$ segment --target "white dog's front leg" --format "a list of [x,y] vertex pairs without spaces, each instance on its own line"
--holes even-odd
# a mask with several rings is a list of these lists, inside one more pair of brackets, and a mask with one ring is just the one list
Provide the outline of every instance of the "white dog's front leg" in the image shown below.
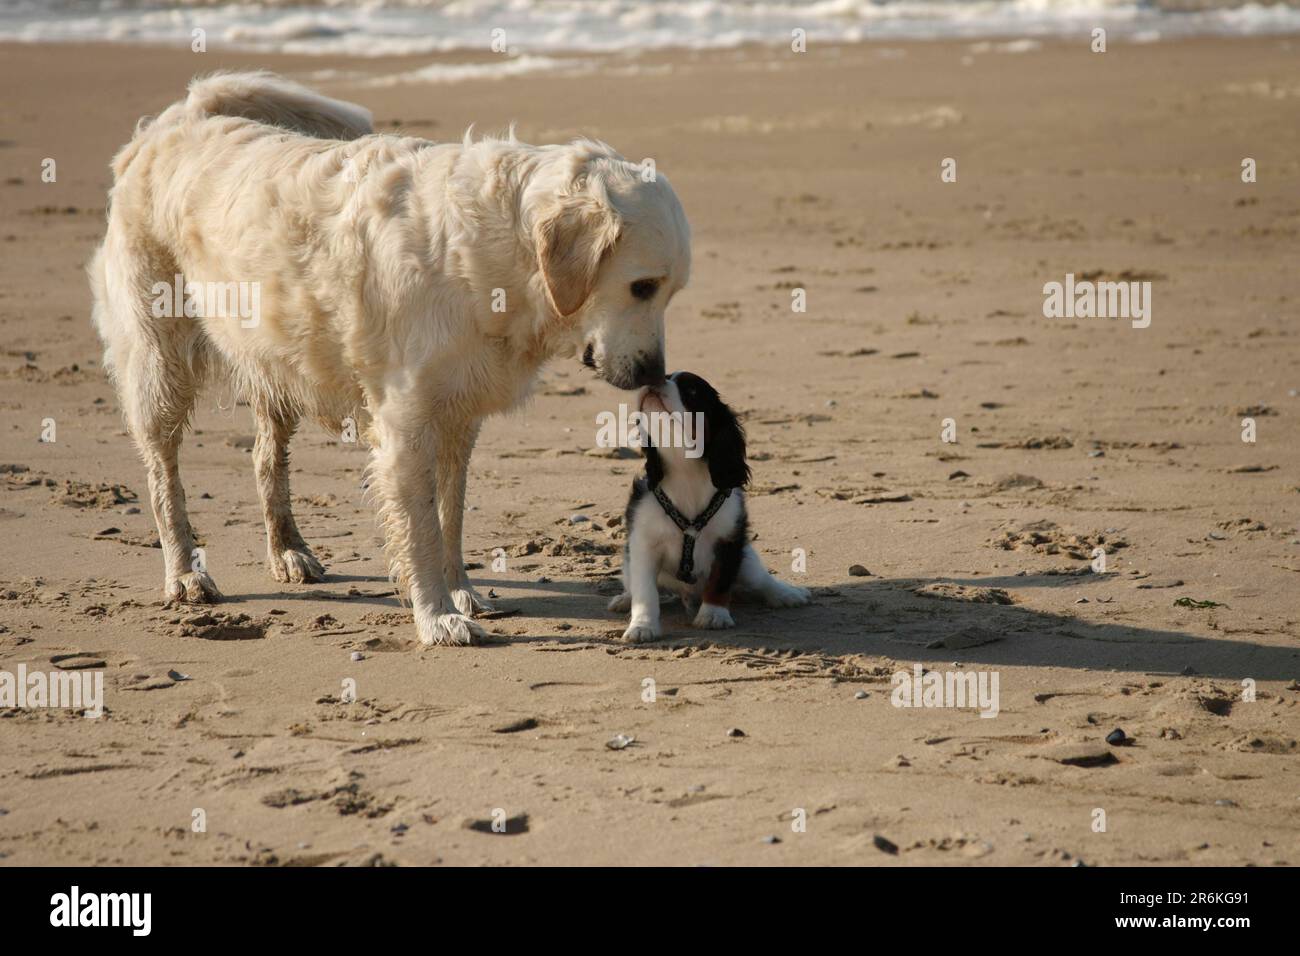
[[625,641],[636,643],[651,641],[661,636],[660,613],[657,564],[648,548],[638,548],[636,542],[630,540],[624,570],[625,587],[630,595],[631,620],[623,635]]
[[429,443],[430,430],[426,427],[397,427],[381,411],[376,418],[375,433],[377,439],[371,473],[371,484],[377,496],[391,572],[400,585],[408,589],[418,637],[425,644],[471,644],[486,637],[485,631],[455,607],[444,576],[444,549],[438,511],[438,483],[431,455],[438,453]]

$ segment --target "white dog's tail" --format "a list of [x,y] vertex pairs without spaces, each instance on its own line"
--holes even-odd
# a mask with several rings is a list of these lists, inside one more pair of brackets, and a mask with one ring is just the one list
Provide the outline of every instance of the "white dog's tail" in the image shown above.
[[350,140],[373,132],[372,114],[362,106],[329,98],[268,71],[220,73],[193,80],[188,89],[188,97],[182,105],[183,111],[191,118],[206,116],[240,117],[321,138]]

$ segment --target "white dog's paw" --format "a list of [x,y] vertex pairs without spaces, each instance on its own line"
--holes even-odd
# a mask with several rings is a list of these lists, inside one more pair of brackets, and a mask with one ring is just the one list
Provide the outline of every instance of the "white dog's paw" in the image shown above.
[[479,613],[491,613],[497,609],[486,601],[471,586],[466,584],[451,591],[451,598],[454,605],[461,614],[467,616],[472,616]]
[[623,640],[629,643],[642,643],[655,640],[662,636],[662,629],[657,625],[652,625],[645,623],[638,623],[632,622],[626,629],[623,635]]
[[632,601],[631,596],[629,592],[623,592],[609,601],[607,605],[607,610],[611,612],[620,613],[625,613],[630,610]]
[[278,582],[299,584],[325,581],[325,573],[322,565],[307,548],[302,549],[287,549],[276,555],[271,556],[268,563],[272,575]]
[[166,603],[182,603],[199,604],[214,603],[222,600],[222,595],[212,578],[204,571],[192,571],[166,583],[165,588]]
[[692,626],[701,629],[723,629],[735,627],[734,620],[728,608],[706,603],[702,603],[693,621]]
[[442,613],[423,618],[416,616],[417,632],[423,645],[451,645],[464,646],[483,643],[487,636],[487,632],[466,615],[458,613]]
[[805,588],[795,586],[779,581],[774,581],[772,587],[766,591],[764,597],[768,607],[795,607],[809,604],[812,598],[811,591]]

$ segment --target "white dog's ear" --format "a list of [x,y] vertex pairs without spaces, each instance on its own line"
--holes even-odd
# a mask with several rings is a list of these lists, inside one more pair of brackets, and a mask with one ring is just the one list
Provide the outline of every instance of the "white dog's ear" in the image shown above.
[[551,306],[561,316],[567,317],[578,311],[593,291],[601,260],[613,247],[619,236],[621,224],[607,200],[589,194],[561,195],[542,213],[535,225],[534,238],[541,274]]

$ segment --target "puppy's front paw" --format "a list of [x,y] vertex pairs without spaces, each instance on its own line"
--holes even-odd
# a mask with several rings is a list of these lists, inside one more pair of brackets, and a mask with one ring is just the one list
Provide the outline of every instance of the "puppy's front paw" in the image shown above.
[[700,607],[693,621],[693,627],[704,629],[723,629],[735,627],[734,620],[728,608],[710,604],[704,603]]
[[423,619],[417,615],[417,632],[422,643],[426,645],[456,645],[465,646],[484,642],[488,633],[469,617],[458,613],[443,613],[433,615]]
[[496,608],[485,601],[470,585],[466,584],[451,591],[451,599],[456,608],[462,615],[471,616],[480,613],[492,613]]
[[624,642],[633,643],[642,643],[655,640],[663,635],[660,626],[634,622],[629,625],[623,635]]
[[273,577],[283,583],[294,583],[299,584],[325,581],[325,573],[323,567],[310,551],[305,549],[287,549],[280,553],[271,555],[269,561],[270,570]]
[[620,613],[625,613],[630,610],[632,600],[629,592],[624,592],[610,600],[607,605],[607,610],[611,612]]
[[766,593],[765,598],[768,607],[794,607],[808,605],[811,601],[811,590],[777,581],[774,587]]
[[212,578],[205,572],[193,571],[168,582],[165,587],[166,603],[180,603],[199,604],[214,603],[222,600],[222,595]]

